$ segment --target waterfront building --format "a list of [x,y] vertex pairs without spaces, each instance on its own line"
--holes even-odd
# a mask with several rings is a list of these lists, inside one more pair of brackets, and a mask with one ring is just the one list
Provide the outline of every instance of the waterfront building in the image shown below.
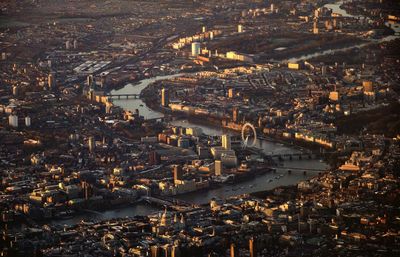
[[214,164],[215,166],[215,176],[221,176],[223,172],[223,168],[222,161],[220,160],[215,160]]

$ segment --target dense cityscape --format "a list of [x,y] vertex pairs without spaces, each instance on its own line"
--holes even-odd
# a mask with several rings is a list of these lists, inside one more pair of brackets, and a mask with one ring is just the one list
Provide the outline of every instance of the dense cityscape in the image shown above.
[[0,226],[0,256],[86,256],[212,257],[383,256],[400,256],[400,2],[396,0],[163,0],[2,0],[0,4]]

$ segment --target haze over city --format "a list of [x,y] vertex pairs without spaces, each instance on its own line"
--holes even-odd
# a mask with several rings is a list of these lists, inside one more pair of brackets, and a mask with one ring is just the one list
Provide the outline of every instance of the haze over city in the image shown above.
[[400,256],[400,2],[396,0],[89,0],[1,0],[0,9],[0,256],[243,257],[353,256],[378,257]]

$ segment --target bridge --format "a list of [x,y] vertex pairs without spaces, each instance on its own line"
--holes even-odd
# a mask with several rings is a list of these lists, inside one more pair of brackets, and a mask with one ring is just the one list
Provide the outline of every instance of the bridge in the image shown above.
[[164,197],[160,196],[156,197],[146,196],[142,196],[141,199],[142,200],[150,204],[158,205],[159,206],[163,206],[173,210],[183,212],[191,210],[193,210],[193,208],[199,208],[199,206],[195,204],[171,197],[164,196]]
[[328,170],[326,169],[319,169],[311,168],[295,167],[277,167],[280,169],[286,170],[285,169],[288,171],[312,171],[321,172],[325,172]]
[[140,98],[140,94],[132,94],[128,93],[126,94],[111,94],[105,95],[108,97],[112,99],[116,99],[120,100],[121,98],[124,99],[138,99]]
[[294,158],[298,158],[298,160],[306,159],[310,159],[317,158],[317,156],[316,154],[308,153],[292,153],[288,154],[278,154],[266,155],[272,158],[285,159],[287,159],[291,160]]

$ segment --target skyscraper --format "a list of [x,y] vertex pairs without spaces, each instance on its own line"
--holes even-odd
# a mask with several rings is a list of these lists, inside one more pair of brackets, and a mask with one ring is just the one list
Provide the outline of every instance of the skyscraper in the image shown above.
[[239,118],[239,111],[237,107],[234,107],[233,109],[232,118],[233,122],[238,122]]
[[253,237],[249,239],[249,247],[250,257],[255,257],[257,256],[257,252],[256,245],[254,238]]
[[199,42],[193,42],[191,46],[191,53],[193,57],[197,57],[200,53],[201,46]]
[[214,167],[215,171],[215,176],[221,176],[223,172],[223,168],[222,161],[220,160],[215,160],[215,165],[214,163],[215,169]]
[[222,147],[226,149],[226,150],[230,150],[231,148],[231,139],[229,135],[225,134],[226,135],[222,135]]
[[168,107],[169,103],[169,94],[167,89],[163,88],[162,87],[161,94],[161,105],[164,107]]
[[55,75],[51,73],[48,75],[48,85],[50,89],[54,89],[55,85],[56,85],[55,80]]
[[184,179],[183,178],[183,171],[181,165],[174,165],[173,168],[174,178],[174,182],[180,180]]
[[95,140],[93,136],[91,136],[90,138],[89,136],[88,143],[89,151],[92,152],[94,151],[95,147]]

